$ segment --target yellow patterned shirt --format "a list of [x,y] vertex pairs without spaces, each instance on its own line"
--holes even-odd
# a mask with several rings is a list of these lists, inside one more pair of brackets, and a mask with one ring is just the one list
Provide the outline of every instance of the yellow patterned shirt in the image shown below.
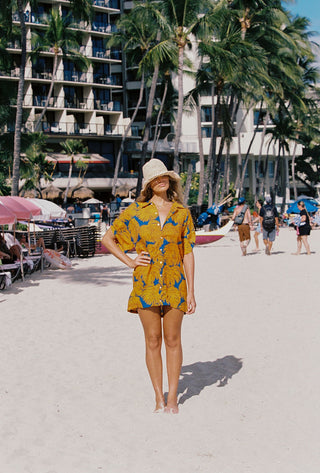
[[128,312],[137,313],[139,308],[146,308],[167,305],[185,312],[187,311],[187,288],[183,265],[184,255],[191,252],[195,242],[195,233],[190,211],[177,202],[173,202],[166,220],[161,229],[159,214],[155,205],[150,201],[148,202],[134,202],[114,221],[111,228],[121,249],[126,252],[136,249],[137,254],[144,250],[150,254],[151,262],[147,267],[139,266],[134,269],[133,276],[133,289],[128,302]]

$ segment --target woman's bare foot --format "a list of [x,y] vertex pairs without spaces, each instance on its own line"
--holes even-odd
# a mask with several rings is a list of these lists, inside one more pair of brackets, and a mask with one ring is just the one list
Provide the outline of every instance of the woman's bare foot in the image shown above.
[[172,414],[178,414],[179,412],[179,408],[177,402],[177,401],[172,402],[168,401],[167,400],[167,404],[164,410],[165,413]]
[[156,406],[154,412],[155,413],[160,413],[164,412],[165,406],[165,402],[163,398],[162,400],[156,401]]

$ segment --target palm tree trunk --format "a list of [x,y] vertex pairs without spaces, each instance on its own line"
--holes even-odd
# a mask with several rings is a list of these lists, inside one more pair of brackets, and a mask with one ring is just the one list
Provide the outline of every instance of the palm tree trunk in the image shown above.
[[260,169],[261,165],[262,151],[266,134],[267,125],[269,118],[269,113],[267,112],[264,118],[263,125],[263,130],[261,135],[261,139],[259,152],[258,159],[258,192],[255,190],[258,194],[258,196],[262,195],[262,184],[261,186],[262,179],[260,176]]
[[184,199],[184,205],[187,206],[189,198],[190,191],[191,187],[193,170],[193,166],[191,162],[189,162],[188,166],[187,177],[185,186]]
[[291,165],[292,177],[293,186],[294,196],[294,200],[297,200],[297,186],[295,176],[295,163],[297,146],[297,142],[295,142],[292,159]]
[[255,129],[252,137],[247,150],[244,162],[242,167],[242,171],[239,185],[240,193],[242,192],[243,185],[244,183],[245,175],[248,163],[249,158],[249,154],[255,138],[256,137],[259,126],[259,118],[261,113],[262,107],[262,101],[261,103],[259,113],[259,115]]
[[154,133],[153,150],[152,148],[151,158],[153,158],[155,153],[160,134],[158,131],[159,130],[159,126],[160,120],[164,106],[168,88],[168,79],[166,75],[165,85],[163,94],[159,111],[157,116],[155,128]]
[[68,176],[68,179],[66,188],[65,192],[64,201],[63,200],[64,206],[67,202],[67,195],[70,187],[71,181],[72,172],[73,166],[74,157],[72,154],[70,161]]
[[140,194],[142,183],[142,168],[145,162],[147,154],[147,149],[150,135],[150,131],[154,101],[158,79],[159,73],[159,64],[156,64],[154,70],[148,101],[146,116],[145,129],[142,144],[141,158],[139,164],[139,169],[138,180],[137,184],[136,195]]
[[124,134],[122,138],[121,144],[117,155],[115,168],[114,173],[112,191],[112,195],[115,195],[118,176],[120,165],[121,157],[123,152],[125,141],[137,114],[141,103],[143,98],[144,86],[145,80],[144,75],[144,71],[142,74],[140,85],[140,90],[139,97],[137,102],[136,107],[130,121],[125,130]]
[[208,205],[211,206],[213,201],[212,194],[212,169],[213,159],[215,159],[216,147],[216,121],[215,98],[215,87],[213,83],[211,91],[212,120],[210,145],[207,163],[207,167],[205,172],[205,176],[204,189],[208,188]]
[[17,0],[17,4],[20,22],[21,34],[21,60],[19,80],[18,84],[17,103],[15,124],[14,141],[13,164],[11,196],[18,196],[19,194],[20,163],[21,141],[23,111],[24,89],[24,83],[26,60],[26,29],[24,17],[24,9],[22,0]]
[[241,133],[242,127],[248,115],[250,109],[248,107],[244,116],[240,124],[240,126],[238,130],[238,148],[237,167],[236,178],[235,183],[236,195],[237,197],[240,193],[240,184],[242,168],[242,161],[241,140]]
[[53,67],[52,78],[45,105],[36,123],[35,128],[35,132],[37,132],[41,124],[42,119],[44,116],[47,110],[49,103],[50,99],[52,96],[54,86],[56,79],[56,75],[58,63],[58,56],[59,55],[55,54]]
[[180,170],[179,147],[181,136],[182,123],[183,103],[183,66],[184,48],[179,46],[178,81],[178,105],[176,126],[174,148],[174,160],[173,167],[175,172],[179,174]]
[[204,156],[202,136],[201,127],[201,107],[200,98],[199,96],[198,101],[196,108],[197,120],[198,144],[199,142],[199,160],[200,164],[199,183],[199,188],[198,192],[197,205],[200,205],[199,206],[203,204],[204,192],[204,177],[205,169]]

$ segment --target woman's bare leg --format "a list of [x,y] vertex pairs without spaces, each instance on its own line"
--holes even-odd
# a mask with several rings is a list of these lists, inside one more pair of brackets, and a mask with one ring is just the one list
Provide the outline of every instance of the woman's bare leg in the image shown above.
[[163,323],[163,329],[166,352],[167,369],[169,390],[168,394],[166,410],[167,412],[178,413],[179,411],[177,401],[177,394],[178,386],[182,363],[181,327],[184,313],[178,309],[174,309],[170,307],[164,307],[165,313]]
[[258,251],[259,249],[259,234],[258,232],[254,232],[254,237],[256,246],[255,251]]
[[308,255],[310,255],[311,254],[310,249],[310,247],[308,241],[308,237],[307,235],[303,235],[302,237],[301,235],[301,239],[304,246],[306,250]]
[[301,236],[297,236],[297,249],[296,253],[293,254],[298,255],[300,255],[301,250],[302,246],[302,243]]
[[155,410],[161,409],[164,405],[163,384],[163,373],[161,352],[162,338],[161,319],[160,308],[156,307],[145,309],[138,309],[139,315],[144,331],[146,346],[146,363],[151,380],[155,393],[156,406]]

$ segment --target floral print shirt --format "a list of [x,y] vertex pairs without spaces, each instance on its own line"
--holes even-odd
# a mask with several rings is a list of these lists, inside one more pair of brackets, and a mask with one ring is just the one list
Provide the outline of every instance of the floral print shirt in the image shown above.
[[126,252],[135,249],[137,253],[144,251],[148,252],[152,262],[147,267],[139,266],[133,270],[133,289],[128,302],[128,312],[138,313],[138,308],[146,308],[167,305],[185,312],[187,311],[187,288],[183,265],[183,259],[185,255],[191,252],[195,242],[195,233],[192,218],[189,210],[177,202],[173,202],[166,220],[162,228],[157,208],[151,201],[148,202],[134,202],[114,221],[111,228],[121,249]]

